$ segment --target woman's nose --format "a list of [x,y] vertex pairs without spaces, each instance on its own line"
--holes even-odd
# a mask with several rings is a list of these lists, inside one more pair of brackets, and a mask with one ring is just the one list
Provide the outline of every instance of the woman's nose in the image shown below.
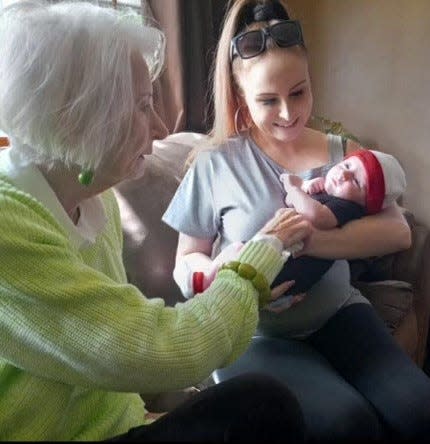
[[169,133],[169,132],[163,121],[155,110],[153,110],[152,116],[151,129],[151,133],[152,139],[161,140],[159,139],[164,139]]
[[292,117],[291,106],[290,107],[288,103],[283,103],[281,106],[280,113],[280,117],[287,121],[290,121]]

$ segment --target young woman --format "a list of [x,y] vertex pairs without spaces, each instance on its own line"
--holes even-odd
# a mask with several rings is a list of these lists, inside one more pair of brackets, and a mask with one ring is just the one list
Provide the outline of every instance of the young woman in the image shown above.
[[[289,19],[285,3],[273,1],[239,0],[232,4],[226,18],[217,53],[214,82],[215,120],[211,138],[216,147],[200,152],[184,179],[163,219],[180,233],[177,254],[177,270],[190,270],[193,277],[201,271],[213,272],[219,264],[210,259],[233,242],[249,240],[273,211],[285,205],[280,174],[294,173],[306,180],[323,174],[347,153],[361,147],[349,141],[344,147],[341,138],[324,134],[306,127],[313,103],[307,55],[299,22]],[[351,222],[340,228],[322,231],[314,229],[300,254],[337,259],[325,275],[308,293],[304,300],[279,314],[260,311],[259,333],[245,355],[230,367],[215,373],[215,380],[220,381],[250,369],[262,370],[287,382],[300,400],[311,439],[374,438],[390,433],[409,439],[428,434],[430,427],[430,381],[403,352],[392,338],[368,301],[355,289],[350,286],[347,259],[381,255],[408,248],[410,244],[410,230],[395,202],[380,213]],[[185,273],[175,272],[178,279],[186,277]]]

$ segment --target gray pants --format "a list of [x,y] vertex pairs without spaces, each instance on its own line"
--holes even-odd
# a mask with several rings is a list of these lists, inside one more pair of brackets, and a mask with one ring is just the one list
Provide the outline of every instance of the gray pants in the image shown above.
[[356,439],[362,441],[383,438],[415,440],[430,439],[430,378],[401,350],[371,306],[367,304],[353,304],[342,309],[319,330],[303,341],[276,338],[256,337],[245,354],[229,367],[215,371],[213,375],[215,382],[223,381],[247,371],[261,372],[271,375],[287,384],[299,401],[303,412],[310,440],[335,440]]

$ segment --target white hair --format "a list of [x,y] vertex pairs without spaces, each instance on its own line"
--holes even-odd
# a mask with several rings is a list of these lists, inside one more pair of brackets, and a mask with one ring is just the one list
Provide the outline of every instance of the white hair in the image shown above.
[[107,157],[117,155],[125,146],[129,136],[135,101],[133,90],[130,55],[138,50],[146,61],[152,81],[159,75],[164,61],[165,39],[164,34],[152,24],[145,24],[142,16],[130,10],[119,11],[87,2],[70,2],[50,5],[41,1],[22,1],[0,10],[0,127],[10,138],[13,149],[20,150],[30,163],[53,165],[57,161],[68,165],[75,164],[87,169],[95,169]]

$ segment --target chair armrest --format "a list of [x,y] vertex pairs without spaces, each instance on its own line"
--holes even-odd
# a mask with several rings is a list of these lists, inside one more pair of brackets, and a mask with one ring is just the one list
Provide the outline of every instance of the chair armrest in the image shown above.
[[429,268],[430,262],[430,232],[425,226],[417,222],[413,214],[405,209],[404,214],[411,229],[412,239],[412,244],[409,249],[393,254],[392,267],[392,278],[409,282],[416,287],[424,276]]
[[[430,267],[430,230],[423,225],[417,222],[413,214],[404,209],[404,214],[411,229],[412,243],[410,249],[388,255],[360,260],[350,261],[351,271],[351,278],[353,282],[401,281],[411,284],[412,288],[412,302],[410,310],[416,318],[417,345],[414,358],[418,364],[422,365],[425,357],[429,326],[430,310],[430,277],[428,271]],[[389,294],[383,294],[376,304],[372,301],[377,308]],[[404,301],[396,300],[397,308],[401,307]],[[365,284],[362,289],[366,297]]]
[[404,214],[411,229],[412,244],[410,248],[406,250],[378,257],[372,257],[364,259],[350,260],[351,274],[351,280],[369,282],[387,280],[397,280],[407,282],[417,287],[423,279],[430,264],[430,230],[423,225],[417,222],[413,215],[405,209]]
[[424,226],[418,223],[410,212],[406,211],[405,216],[411,228],[412,236],[412,246],[407,250],[397,253],[394,258],[392,266],[392,273],[395,278],[410,282],[413,286],[413,291],[414,297],[413,302],[417,319],[418,339],[417,353],[416,360],[421,366],[425,359],[429,328],[430,310],[430,277],[429,273],[430,267],[430,231]]

